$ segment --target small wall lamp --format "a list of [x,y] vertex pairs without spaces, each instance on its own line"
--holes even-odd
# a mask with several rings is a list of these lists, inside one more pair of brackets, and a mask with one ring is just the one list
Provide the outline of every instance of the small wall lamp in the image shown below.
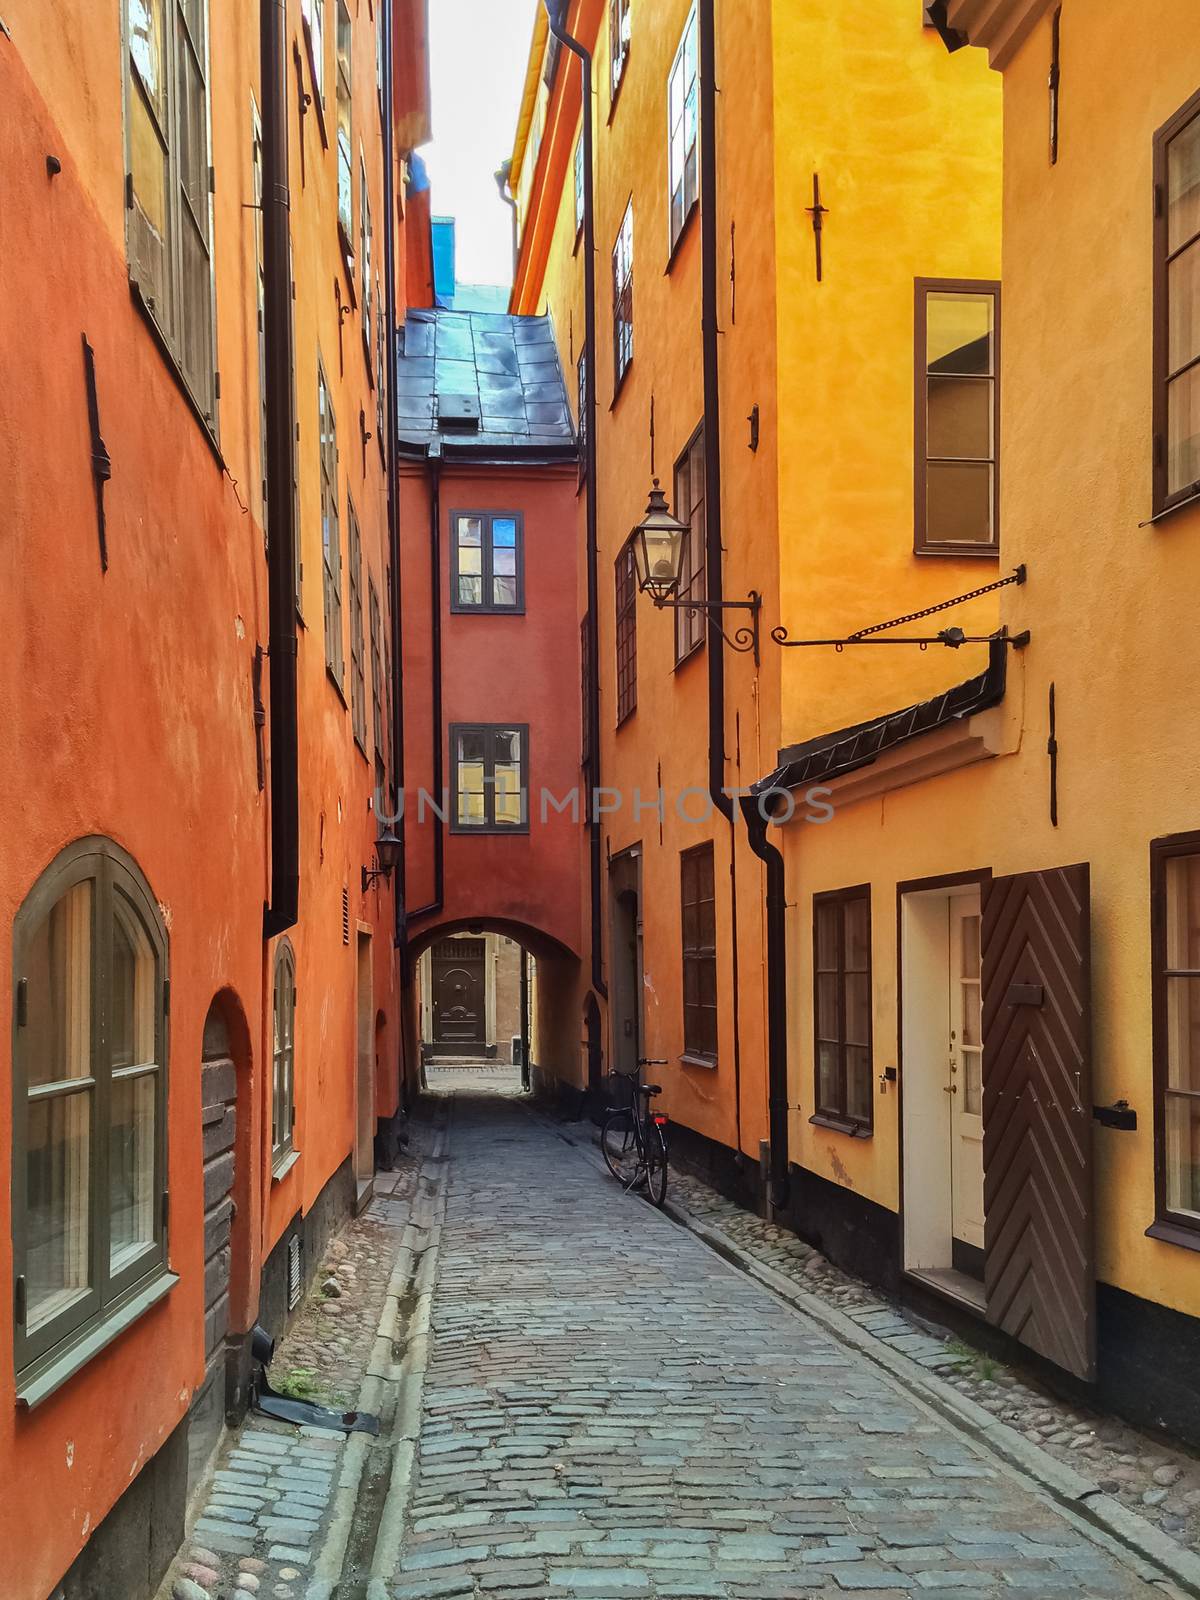
[[402,844],[390,823],[376,841],[375,858],[372,867],[362,867],[362,892],[365,893],[377,880],[389,878],[401,859]]
[[[710,625],[731,649],[743,653],[753,651],[756,664],[759,660],[759,615],[762,597],[753,589],[746,600],[735,602],[676,598],[681,584],[685,540],[690,528],[672,514],[659,479],[654,478],[645,515],[632,531],[633,552],[640,590],[648,594],[656,607],[704,613]],[[751,625],[736,629],[731,638],[720,625],[716,615],[723,610],[745,610],[751,613]]]

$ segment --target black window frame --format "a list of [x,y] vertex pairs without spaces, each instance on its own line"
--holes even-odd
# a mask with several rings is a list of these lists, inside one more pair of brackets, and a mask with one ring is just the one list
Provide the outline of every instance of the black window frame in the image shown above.
[[366,735],[366,703],[364,610],[362,576],[363,571],[361,530],[352,498],[347,494],[347,524],[350,619],[350,700],[353,737],[363,756],[367,756]]
[[[296,1109],[295,1042],[296,1001],[297,993],[295,952],[290,940],[285,937],[277,944],[272,969],[272,1079],[271,1118],[272,1140],[271,1161],[273,1181],[279,1181],[294,1164],[298,1154],[295,1142]],[[281,1000],[288,1028],[282,1038],[280,1034],[280,1016]]]
[[[704,463],[705,427],[702,420],[673,466],[674,511],[679,520],[689,523],[682,554],[678,599],[706,600],[706,521],[697,540],[694,518],[698,506],[706,519]],[[692,611],[682,608],[674,611],[675,666],[680,667],[706,645],[709,615],[704,611]],[[695,473],[695,459],[698,454],[700,459],[701,496],[698,502],[692,497],[691,488]],[[682,476],[686,473],[689,485],[686,516],[680,491]]]
[[[717,1064],[719,1049],[719,1026],[714,842],[710,839],[680,852],[681,960],[683,1023],[683,1060],[712,1068]],[[697,925],[689,939],[689,911],[694,913]],[[689,897],[689,875],[695,879]],[[701,926],[707,908],[707,926]]]
[[[814,1113],[809,1122],[858,1137],[872,1137],[874,1129],[873,1017],[874,997],[873,925],[870,884],[861,884],[846,888],[814,894],[812,912],[812,972]],[[867,1038],[864,1046],[846,1039],[846,976],[866,976],[867,998]],[[846,967],[846,909],[853,904],[865,904],[867,965],[864,969]],[[866,1101],[870,1111],[864,1118],[849,1111],[849,1071],[847,1063],[847,1047],[866,1050]],[[834,1044],[838,1050],[839,1102],[832,1105],[823,1103],[821,1089],[820,1044]],[[837,964],[833,969],[821,968],[819,923],[823,909],[837,910]],[[837,1038],[830,1038],[822,1033],[819,977],[832,975],[836,981],[837,1007]]]
[[612,323],[614,374],[613,390],[614,402],[621,391],[634,360],[634,224],[633,201],[631,196],[622,217],[612,251],[612,270],[613,290]]
[[[450,832],[462,835],[528,835],[530,810],[529,761],[529,723],[514,722],[502,723],[462,722],[451,723],[448,728],[451,783]],[[457,741],[463,734],[480,734],[488,744],[483,760],[485,820],[477,823],[461,821],[459,815],[460,786]],[[521,818],[519,823],[498,822],[495,813],[495,737],[518,735],[520,742],[520,774]]]
[[[220,459],[220,422],[213,189],[211,21],[208,0],[194,0],[194,12],[184,0],[162,0],[163,31],[162,94],[157,102],[136,61],[127,0],[121,2],[123,140],[125,169],[125,238],[128,276],[132,292],[182,393]],[[133,127],[135,104],[141,104],[148,127],[160,143],[165,165],[164,230],[160,233],[138,200]],[[198,75],[203,116],[203,150],[192,155],[191,192],[180,162],[189,142],[182,127],[183,94],[180,81],[190,62]],[[191,313],[204,316],[199,347],[189,308],[188,264],[197,258],[183,248],[184,231],[191,228],[207,270],[204,284],[192,284]]]
[[[933,278],[915,279],[914,350],[914,512],[913,551],[917,556],[950,556],[995,561],[1001,552],[1001,422],[1002,288],[1000,280]],[[960,461],[970,464],[983,464],[983,458],[932,458],[928,452],[928,417],[930,372],[928,364],[928,300],[931,294],[991,297],[993,305],[992,342],[992,374],[978,376],[978,381],[992,383],[992,453],[988,461],[992,471],[991,521],[993,538],[988,542],[932,540],[927,537],[928,511],[928,472],[929,466]]]
[[[699,101],[699,47],[697,6],[693,0],[667,78],[667,166],[668,262],[673,261],[678,246],[699,203],[700,118]],[[684,147],[683,168],[676,181],[674,161],[675,150],[671,103],[671,92],[676,73],[684,71],[689,33],[694,37],[695,75],[693,80],[696,98],[694,142]],[[685,77],[683,85],[683,100],[681,115],[685,128],[688,84]],[[681,198],[678,220],[675,214],[675,195],[678,187]]]
[[[30,1406],[43,1398],[107,1344],[178,1281],[168,1260],[170,994],[169,941],[158,901],[135,859],[109,838],[89,835],[65,847],[36,879],[13,921],[12,1159],[11,1186],[14,1297],[13,1358],[19,1401]],[[31,1334],[27,1326],[27,1192],[29,1165],[28,1121],[29,1105],[76,1093],[89,1095],[87,1216],[88,1284],[86,1292]],[[88,990],[90,1006],[88,1043],[89,1075],[30,1086],[24,1031],[28,1011],[30,942],[63,898],[84,881],[91,884]],[[142,1079],[152,1073],[156,1076],[154,1165],[151,1196],[154,1239],[116,1273],[112,1272],[110,1160],[113,1127],[111,1098],[113,1082]],[[113,1034],[113,936],[120,896],[149,941],[155,959],[154,1062],[116,1066],[103,1058]]]
[[[526,598],[525,585],[525,529],[523,512],[507,510],[455,509],[449,512],[450,576],[450,610],[452,614],[481,615],[524,615]],[[513,604],[463,602],[460,597],[460,577],[476,575],[460,573],[460,521],[468,518],[481,520],[481,594],[494,595],[494,582],[497,576],[494,570],[495,551],[494,528],[496,521],[510,521],[516,524],[515,547],[516,598]]]
[[1152,501],[1154,517],[1200,500],[1200,478],[1174,490],[1169,489],[1169,458],[1170,386],[1200,365],[1200,351],[1175,373],[1170,371],[1170,293],[1169,270],[1171,263],[1192,251],[1200,251],[1200,233],[1171,251],[1169,230],[1168,182],[1170,146],[1200,118],[1200,91],[1196,92],[1155,134],[1153,145],[1154,205],[1153,354],[1153,432]]
[[610,0],[609,11],[609,60],[610,119],[616,107],[627,69],[631,46],[632,14],[632,0]]
[[[344,701],[345,656],[342,590],[342,565],[339,466],[336,415],[333,405],[332,392],[322,360],[318,354],[318,453],[320,486],[325,663],[328,677]],[[328,418],[327,430],[321,425],[326,413]]]
[[[334,125],[337,160],[337,231],[345,268],[352,292],[356,270],[354,183],[353,19],[345,0],[332,0],[335,16],[335,114]],[[343,108],[346,114],[346,128],[342,127]]]
[[637,659],[637,611],[638,581],[633,539],[631,535],[622,546],[614,564],[614,592],[615,614],[614,641],[616,700],[616,727],[620,728],[636,711],[638,702]]

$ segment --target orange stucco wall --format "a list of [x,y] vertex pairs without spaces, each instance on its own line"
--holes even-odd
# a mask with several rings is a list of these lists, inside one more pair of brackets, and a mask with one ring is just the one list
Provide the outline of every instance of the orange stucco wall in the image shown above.
[[[995,564],[913,557],[914,277],[999,275],[1000,86],[980,59],[954,70],[917,12],[882,1],[852,14],[834,5],[755,4],[716,7],[718,214],[716,218],[725,598],[762,592],[762,662],[725,650],[725,778],[744,787],[774,768],[779,747],[921,696],[946,664],[917,654],[902,662],[780,651],[766,636],[780,622],[796,633],[836,634],[988,581]],[[704,813],[708,773],[708,703],[704,651],[675,666],[672,618],[637,601],[638,710],[616,727],[614,560],[644,508],[653,468],[673,496],[673,466],[703,416],[699,215],[668,258],[667,77],[691,7],[686,0],[636,8],[626,73],[613,104],[605,8],[582,1],[571,9],[571,27],[594,48],[601,712],[604,781],[626,796],[623,808],[605,821],[605,854],[642,846],[644,1054],[670,1062],[656,1071],[672,1118],[755,1159],[767,1126],[764,876],[743,831]],[[572,372],[584,337],[583,262],[575,230],[573,161],[580,125],[571,63],[522,119],[522,251],[513,305],[552,314],[565,369]],[[716,1070],[683,1062],[679,851],[710,837],[715,847],[719,1045]],[[634,361],[614,398],[610,254],[629,199],[634,211]],[[810,217],[812,171],[820,168],[826,205],[825,282],[816,284]],[[632,810],[633,793],[652,794],[660,782],[667,795],[664,822]],[[954,618],[978,628],[993,625],[994,602]],[[758,449],[750,449],[749,414],[758,408]],[[605,962],[613,961],[605,883]],[[606,1014],[606,1052],[616,1047]]]
[[[32,1413],[16,1407],[10,1317],[0,1317],[0,1474],[9,1488],[0,1511],[6,1596],[41,1600],[182,1416],[204,1374],[200,1071],[202,1026],[214,995],[245,1025],[239,1054],[239,1131],[231,1327],[243,1331],[256,1317],[260,1266],[291,1217],[309,1206],[352,1151],[355,1115],[355,929],[373,930],[377,1113],[393,1111],[398,1095],[399,1009],[390,886],[360,893],[359,874],[375,838],[373,765],[353,745],[348,710],[324,671],[315,361],[322,351],[339,424],[342,561],[347,562],[347,493],[361,521],[364,569],[377,583],[388,636],[385,478],[379,441],[360,442],[359,413],[378,432],[358,307],[340,329],[332,282],[343,269],[336,239],[336,162],[308,116],[301,164],[290,49],[301,25],[298,2],[287,10],[304,618],[299,642],[301,799],[300,924],[290,932],[298,964],[296,1165],[281,1184],[270,1177],[271,946],[262,945],[262,907],[269,895],[269,728],[266,791],[257,788],[252,655],[268,632],[261,480],[251,126],[258,89],[258,8],[221,13],[211,89],[217,363],[221,376],[218,458],[127,287],[120,7],[11,0],[0,55],[2,206],[0,213],[0,360],[0,473],[5,489],[5,535],[0,552],[0,609],[6,646],[0,666],[0,745],[9,779],[0,798],[0,970],[11,972],[11,921],[33,883],[62,847],[87,833],[110,836],[134,856],[159,903],[169,939],[171,994],[168,1072],[169,1264],[180,1280],[167,1297]],[[364,11],[354,41],[356,218],[359,141],[365,150],[381,285],[384,213],[373,27]],[[100,572],[81,334],[95,347],[101,428],[113,465],[106,491],[109,571]],[[0,1108],[0,1281],[10,1282],[11,1065],[6,1042]],[[0,984],[0,1038],[11,1038],[10,983]],[[342,945],[342,886],[348,887],[351,945]],[[348,575],[343,571],[345,657],[350,659]],[[367,658],[367,743],[371,749],[369,653]]]

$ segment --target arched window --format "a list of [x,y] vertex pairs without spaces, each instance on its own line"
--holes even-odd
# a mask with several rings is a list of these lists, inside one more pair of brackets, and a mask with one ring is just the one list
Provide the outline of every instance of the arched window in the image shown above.
[[296,998],[294,953],[290,942],[284,938],[277,950],[274,969],[273,1040],[272,1164],[277,1175],[294,1154],[293,1136],[295,1119],[294,1086],[294,1031]]
[[163,1293],[172,1280],[166,1272],[166,1152],[167,940],[154,897],[132,858],[106,838],[80,839],[61,853],[36,883],[13,923],[15,992],[13,1218],[16,1288],[14,1362],[20,1379],[42,1376],[86,1342],[88,1357],[106,1341],[95,1332],[108,1327],[112,1337],[156,1297],[145,1292],[161,1278]]

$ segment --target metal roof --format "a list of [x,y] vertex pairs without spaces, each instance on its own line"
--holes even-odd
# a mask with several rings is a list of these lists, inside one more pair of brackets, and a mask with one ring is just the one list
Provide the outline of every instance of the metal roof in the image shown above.
[[410,310],[400,337],[396,383],[399,448],[406,455],[424,454],[436,442],[447,456],[511,459],[575,460],[577,443],[550,319],[460,309]]
[[811,786],[839,777],[868,766],[891,748],[1000,703],[1005,693],[1008,645],[999,637],[990,642],[988,668],[982,674],[951,687],[934,698],[781,750],[777,769],[751,786],[753,794]]

